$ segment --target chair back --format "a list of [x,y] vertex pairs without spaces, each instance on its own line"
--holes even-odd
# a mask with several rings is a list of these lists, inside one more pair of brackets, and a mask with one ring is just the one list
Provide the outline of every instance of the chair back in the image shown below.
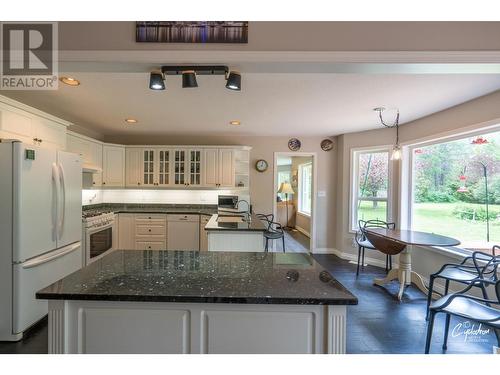
[[269,224],[268,231],[273,233],[277,233],[284,234],[283,228],[281,224],[276,222],[269,222]]
[[366,235],[364,230],[367,228],[376,228],[395,229],[396,225],[394,222],[386,222],[381,220],[375,219],[371,220],[359,220],[358,223],[358,228],[359,228],[356,234],[355,239],[358,244],[362,241],[366,241]]
[[492,253],[495,257],[496,253],[496,250],[500,251],[500,246],[496,245],[495,244],[492,248]]
[[477,251],[472,254],[473,263],[479,275],[479,278],[488,280],[497,281],[498,279],[497,274],[498,268],[500,264],[500,256],[496,256],[481,252]]
[[256,217],[263,221],[265,221],[267,224],[267,229],[269,230],[270,227],[272,222],[274,222],[274,214],[270,213],[272,214],[257,214]]

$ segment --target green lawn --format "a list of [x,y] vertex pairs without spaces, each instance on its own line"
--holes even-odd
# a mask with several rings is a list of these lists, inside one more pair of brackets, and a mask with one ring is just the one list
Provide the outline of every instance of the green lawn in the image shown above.
[[[485,205],[463,203],[418,203],[414,205],[414,211],[413,228],[417,230],[451,236],[459,239],[463,241],[486,241],[486,222],[461,220],[453,215],[454,207],[470,207],[472,208]],[[358,213],[358,217],[363,220],[376,219],[385,220],[385,203],[379,203],[377,208],[373,209],[372,202],[362,202],[361,206]],[[500,242],[500,220],[490,221],[490,242]],[[490,205],[490,212],[500,212],[500,205]]]

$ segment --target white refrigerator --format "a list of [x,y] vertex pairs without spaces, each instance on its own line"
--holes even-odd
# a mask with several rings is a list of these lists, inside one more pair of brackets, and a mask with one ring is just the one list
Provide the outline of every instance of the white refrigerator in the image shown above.
[[82,177],[82,162],[79,155],[25,144],[18,141],[1,141],[0,149],[0,341],[16,341],[21,339],[24,331],[47,314],[47,301],[36,300],[35,293],[39,290],[81,268],[82,264],[81,238],[82,234],[81,203]]

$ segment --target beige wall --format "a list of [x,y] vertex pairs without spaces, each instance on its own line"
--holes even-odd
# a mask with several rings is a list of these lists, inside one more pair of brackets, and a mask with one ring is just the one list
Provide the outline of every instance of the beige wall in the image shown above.
[[[256,137],[232,136],[210,137],[174,136],[151,136],[146,135],[130,137],[122,136],[106,137],[104,141],[122,144],[154,144],[177,145],[247,145],[252,147],[251,156],[250,185],[250,195],[254,211],[260,213],[271,213],[273,209],[273,201],[276,196],[273,179],[274,152],[289,152],[287,141],[294,135],[289,135],[281,137]],[[335,145],[334,150],[327,152],[321,151],[320,142],[325,137],[299,137],[302,143],[301,152],[317,152],[317,191],[325,191],[325,197],[317,197],[316,230],[316,248],[335,248],[335,222],[336,218],[335,211],[336,178]],[[257,172],[253,165],[259,158],[268,161],[269,169],[263,173]]]
[[[400,129],[400,139],[403,144],[409,144],[443,136],[448,136],[468,131],[498,122],[500,124],[500,90],[493,93],[420,119],[404,125]],[[388,145],[393,143],[395,136],[395,129],[382,129],[341,135],[337,138],[336,157],[338,176],[336,198],[338,218],[336,232],[335,248],[341,251],[353,254],[358,250],[352,246],[352,235],[349,231],[349,215],[351,152],[351,148]],[[400,207],[398,183],[399,179],[399,162],[393,162],[394,174],[394,192],[392,201],[394,218],[398,223],[397,213]],[[383,258],[378,254],[373,253],[373,257]]]
[[249,22],[249,44],[187,44],[177,43],[169,44],[135,43],[135,22],[59,22],[59,50],[66,50],[199,50],[277,51],[439,51],[496,50],[500,49],[500,22]]

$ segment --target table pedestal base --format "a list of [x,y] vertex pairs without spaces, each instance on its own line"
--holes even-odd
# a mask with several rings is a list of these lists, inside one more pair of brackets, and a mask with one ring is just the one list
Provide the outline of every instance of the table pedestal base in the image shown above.
[[428,294],[428,290],[421,275],[411,270],[411,249],[409,245],[400,253],[399,260],[399,269],[392,269],[385,278],[378,279],[374,279],[373,283],[374,285],[383,286],[389,282],[395,280],[399,280],[400,286],[399,291],[397,296],[399,301],[401,301],[405,287],[413,284],[420,290],[425,294]]

